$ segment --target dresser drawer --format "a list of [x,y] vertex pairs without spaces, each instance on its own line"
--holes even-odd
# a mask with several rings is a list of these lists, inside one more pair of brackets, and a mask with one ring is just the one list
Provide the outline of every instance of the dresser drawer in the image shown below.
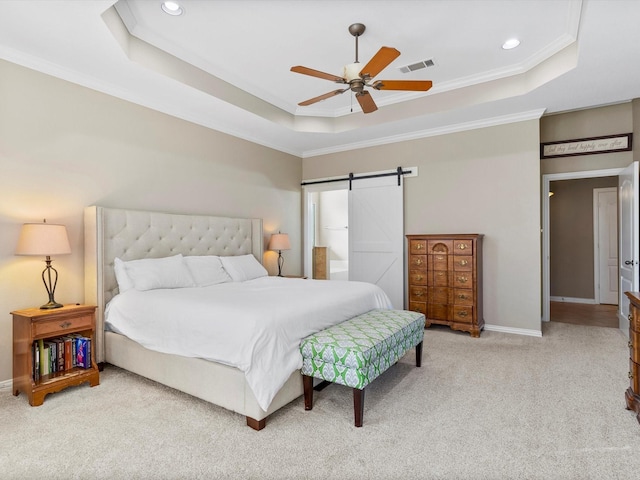
[[466,323],[471,323],[473,320],[473,306],[466,306],[454,305],[453,310],[453,320],[457,322]]
[[464,255],[456,255],[453,261],[453,267],[455,271],[469,271],[469,272],[473,270],[473,257]]
[[410,301],[409,304],[409,310],[421,313],[427,316],[427,306],[426,302],[422,302]]
[[632,315],[629,316],[630,323],[630,327],[637,332],[640,332],[640,312],[637,308],[633,307],[631,309]]
[[93,328],[93,314],[87,314],[85,315],[60,317],[42,321],[34,321],[32,324],[32,334],[34,338],[54,334],[57,336],[61,336],[68,333],[91,329]]
[[409,289],[409,300],[412,301],[427,302],[427,297],[428,289],[426,286],[422,287],[416,286],[411,286]]
[[427,309],[427,315],[429,319],[449,321],[450,320],[449,311],[449,306],[445,304],[439,304],[429,303]]
[[432,280],[432,285],[436,287],[444,287],[449,286],[450,282],[450,276],[449,272],[445,271],[429,271],[429,276]]
[[474,301],[473,293],[473,289],[454,289],[453,301],[454,305],[467,305],[472,306]]
[[433,270],[448,270],[451,268],[449,258],[450,260],[450,255],[441,253],[435,254],[429,254],[429,268]]
[[428,240],[428,254],[451,254],[453,251],[453,240]]
[[453,253],[456,255],[473,255],[473,241],[469,239],[460,240],[456,239],[453,246]]
[[410,255],[409,264],[411,269],[419,270],[423,270],[426,271],[427,267],[427,256],[425,255]]
[[409,276],[409,284],[412,285],[427,285],[427,275],[424,271],[418,270],[411,270]]
[[640,332],[630,329],[629,334],[629,340],[628,345],[630,349],[630,356],[631,360],[640,365]]
[[640,395],[640,365],[630,360],[630,369],[629,373],[630,385],[631,388],[635,394]]
[[427,253],[427,241],[423,239],[424,240],[411,240],[410,243],[410,248],[409,250],[411,254],[418,255],[423,255]]
[[431,287],[429,290],[429,302],[439,304],[448,304],[452,303],[450,297],[451,289],[446,287]]
[[459,272],[461,273],[455,272],[453,278],[454,287],[472,288],[472,273]]

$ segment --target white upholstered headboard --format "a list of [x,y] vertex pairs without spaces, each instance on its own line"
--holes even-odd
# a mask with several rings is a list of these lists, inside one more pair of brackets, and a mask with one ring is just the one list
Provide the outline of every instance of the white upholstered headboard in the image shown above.
[[114,270],[114,259],[131,260],[145,258],[159,258],[178,254],[189,255],[215,255],[226,256],[252,254],[261,262],[263,257],[262,219],[235,218],[197,215],[189,215],[118,209],[93,206],[85,208],[84,214],[85,246],[85,304],[97,305],[96,320],[96,361],[104,362],[104,308],[111,298],[118,293]]

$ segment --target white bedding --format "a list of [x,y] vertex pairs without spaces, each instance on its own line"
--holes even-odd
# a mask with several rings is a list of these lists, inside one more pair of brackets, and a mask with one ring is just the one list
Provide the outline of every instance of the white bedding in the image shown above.
[[145,291],[129,290],[114,297],[107,306],[104,316],[109,328],[128,337],[149,349],[171,354],[201,358],[237,367],[245,373],[247,380],[261,408],[266,411],[275,395],[293,372],[301,368],[302,360],[299,350],[300,340],[313,333],[375,308],[392,308],[389,298],[379,287],[369,283],[357,282],[295,279],[279,277],[264,277],[242,282],[231,282],[205,287],[149,290]]

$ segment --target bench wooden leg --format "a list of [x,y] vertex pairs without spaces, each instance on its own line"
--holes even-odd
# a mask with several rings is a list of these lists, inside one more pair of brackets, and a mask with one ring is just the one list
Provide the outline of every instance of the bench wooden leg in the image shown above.
[[311,410],[313,405],[313,376],[303,375],[304,400],[305,410]]
[[355,426],[357,427],[361,427],[363,423],[364,398],[365,394],[365,389],[360,389],[354,388],[353,391],[354,406],[354,410]]
[[422,360],[423,342],[421,342],[415,347],[416,353],[416,365],[417,367],[421,367]]

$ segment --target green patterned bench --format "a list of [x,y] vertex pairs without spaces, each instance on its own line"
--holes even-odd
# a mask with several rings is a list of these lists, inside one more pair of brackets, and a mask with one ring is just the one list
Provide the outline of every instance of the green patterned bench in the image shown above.
[[416,366],[421,367],[422,345],[424,333],[425,317],[422,313],[402,310],[390,310],[378,309],[363,314],[309,336],[302,340],[300,347],[303,358],[303,365],[301,371],[303,375],[305,410],[311,410],[313,403],[313,378],[353,387],[355,426],[360,427],[363,421],[364,393],[365,387],[407,353],[411,348],[416,348]]

